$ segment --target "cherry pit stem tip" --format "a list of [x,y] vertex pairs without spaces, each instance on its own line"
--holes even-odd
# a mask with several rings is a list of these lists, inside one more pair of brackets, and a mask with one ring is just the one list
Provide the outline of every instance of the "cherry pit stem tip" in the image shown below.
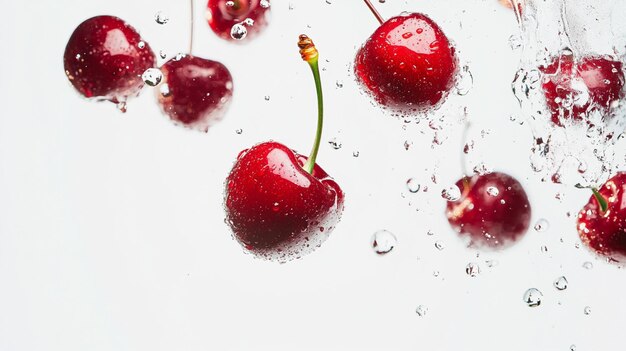
[[370,10],[379,22],[381,24],[385,23],[384,22],[384,20],[380,14],[373,5],[370,0],[364,0],[366,4]]
[[319,53],[312,40],[306,35],[303,34],[299,36],[298,45],[302,59],[308,63],[312,71],[314,77],[316,88],[318,107],[318,120],[316,134],[312,150],[307,161],[303,167],[308,173],[312,174],[314,168],[320,145],[323,126],[323,97],[321,81],[318,62]]

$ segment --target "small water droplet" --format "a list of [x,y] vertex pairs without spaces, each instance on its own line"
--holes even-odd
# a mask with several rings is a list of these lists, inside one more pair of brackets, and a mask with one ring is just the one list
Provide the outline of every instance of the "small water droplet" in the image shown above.
[[233,39],[238,40],[242,40],[246,37],[248,32],[244,25],[242,23],[238,23],[232,26],[230,34]]
[[428,309],[427,307],[423,305],[418,305],[415,312],[419,317],[423,317],[428,313]]
[[270,6],[270,1],[268,0],[261,0],[260,2],[260,6],[263,8],[269,8]]
[[458,201],[461,197],[461,192],[458,186],[454,185],[442,190],[441,197],[449,201]]
[[137,45],[139,49],[141,49],[145,48],[145,42],[143,41],[139,41]]
[[269,95],[265,95],[267,96],[264,96],[264,100],[266,101],[270,101],[271,97]]
[[586,315],[590,315],[592,311],[591,312],[591,308],[590,306],[586,306],[584,309],[584,314]]
[[371,241],[371,245],[375,253],[379,255],[383,255],[387,254],[393,250],[397,243],[397,239],[394,234],[386,230],[379,230],[372,235]]
[[337,80],[336,83],[337,88],[343,88],[343,82],[341,80]]
[[142,79],[147,85],[152,87],[156,86],[162,81],[163,75],[161,71],[157,68],[148,68],[142,75]]
[[529,307],[537,307],[541,305],[542,301],[543,294],[537,289],[535,288],[530,288],[524,293],[523,300]]
[[570,351],[576,351],[577,349],[576,345],[572,344],[570,347]]
[[169,21],[169,16],[161,11],[158,11],[155,15],[155,20],[157,24],[163,25],[168,23]]
[[159,53],[160,58],[165,59],[167,56],[165,51],[164,50],[160,50]]
[[336,150],[337,150],[341,149],[342,145],[342,143],[335,138],[333,138],[328,142],[331,147]]
[[491,186],[493,187],[488,187],[486,191],[488,194],[489,195],[495,197],[499,195],[499,189],[496,187],[495,187]]
[[356,151],[353,151],[353,157],[359,157],[360,154],[358,150],[354,150]]
[[593,267],[593,263],[588,261],[586,262],[584,262],[582,266],[584,269],[591,270]]
[[159,87],[160,94],[164,97],[168,97],[170,94],[170,92],[169,87],[167,83],[163,84]]
[[241,129],[237,129],[235,130],[236,134],[237,134],[241,135],[243,132],[243,130]]
[[559,277],[554,281],[554,287],[558,290],[562,291],[567,289],[568,285],[568,280],[563,276]]
[[534,230],[538,232],[545,232],[549,227],[549,223],[545,218],[544,220],[543,218],[538,220],[534,227]]
[[465,273],[471,277],[476,277],[479,273],[480,275],[480,268],[478,264],[474,262],[470,262],[466,267],[465,271],[467,272]]
[[440,241],[436,241],[434,245],[436,249],[437,248],[440,252],[441,251],[444,249],[444,246],[442,242]]

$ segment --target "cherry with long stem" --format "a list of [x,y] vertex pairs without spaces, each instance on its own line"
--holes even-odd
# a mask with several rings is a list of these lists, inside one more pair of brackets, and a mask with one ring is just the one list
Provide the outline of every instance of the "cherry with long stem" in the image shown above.
[[384,19],[376,9],[373,5],[370,0],[364,0],[364,1],[370,10],[379,22],[381,24],[385,23]]
[[318,117],[316,133],[313,146],[309,158],[303,167],[308,173],[312,174],[314,168],[320,145],[323,127],[323,95],[318,61],[319,59],[319,54],[312,40],[306,35],[303,34],[299,36],[298,46],[299,46],[302,59],[309,64],[315,81],[317,97],[318,111]]

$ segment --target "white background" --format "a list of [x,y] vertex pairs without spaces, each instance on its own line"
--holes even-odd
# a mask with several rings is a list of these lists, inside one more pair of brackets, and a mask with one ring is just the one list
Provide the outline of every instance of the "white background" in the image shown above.
[[[216,38],[204,21],[204,1],[196,1],[195,55],[222,61],[234,75],[235,95],[227,117],[206,134],[175,127],[160,112],[150,87],[128,105],[128,113],[122,115],[112,104],[90,102],[78,96],[64,76],[62,58],[67,39],[78,24],[93,15],[109,14],[121,17],[138,29],[156,52],[162,49],[171,57],[188,46],[188,4],[186,0],[24,1],[3,1],[3,19],[0,23],[0,96],[3,101],[0,122],[0,351],[83,350],[567,350],[574,343],[578,350],[607,350],[622,346],[626,308],[624,272],[595,258],[583,248],[576,249],[575,214],[590,196],[586,191],[543,183],[530,169],[528,159],[532,136],[527,126],[509,120],[520,112],[510,87],[520,54],[509,47],[508,38],[518,30],[513,14],[493,0],[390,1],[375,4],[386,18],[405,11],[422,11],[436,20],[456,43],[463,64],[468,64],[475,80],[468,96],[452,96],[435,117],[443,117],[442,146],[432,146],[433,134],[426,122],[406,124],[382,112],[360,93],[349,71],[356,49],[378,25],[360,0],[297,0],[272,2],[272,22],[263,35],[248,45],[234,45]],[[315,95],[309,68],[300,60],[295,43],[300,32],[313,37],[321,53],[327,112],[323,144],[318,161],[343,187],[347,197],[344,218],[328,241],[314,254],[284,265],[257,260],[243,253],[223,221],[222,184],[239,150],[272,138],[304,153],[309,151],[315,127]],[[458,121],[465,106],[472,122],[470,137],[476,144],[467,161],[470,168],[479,163],[514,175],[525,185],[533,206],[533,223],[544,217],[551,224],[545,232],[531,230],[517,246],[500,253],[467,250],[446,223],[440,191],[460,178],[461,125]],[[395,233],[399,241],[393,253],[378,258],[370,248],[370,235],[383,228]],[[544,293],[542,306],[532,309],[522,302],[524,292],[534,286]],[[405,181],[414,176],[430,191],[410,194]],[[551,284],[562,274],[570,281],[567,291],[559,292]],[[464,273],[467,262],[478,262],[482,273],[473,278]],[[167,25],[157,25],[153,17],[160,9],[172,18]],[[419,318],[414,309],[420,304],[428,307],[427,315]],[[326,142],[334,138],[343,144],[337,151]],[[594,262],[591,271],[581,267],[586,260]],[[497,260],[500,264],[490,269],[484,261]],[[446,246],[441,252],[435,248],[436,240]],[[592,308],[590,316],[582,313],[586,305]]]

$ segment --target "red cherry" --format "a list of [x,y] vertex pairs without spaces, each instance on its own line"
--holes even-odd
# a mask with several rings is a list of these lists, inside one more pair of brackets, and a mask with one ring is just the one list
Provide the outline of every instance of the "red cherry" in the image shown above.
[[425,14],[414,13],[392,18],[382,24],[358,51],[355,61],[355,75],[362,87],[381,105],[404,112],[422,112],[436,107],[443,102],[454,84],[457,65],[454,48],[439,26]]
[[610,113],[613,104],[624,96],[624,79],[623,66],[621,62],[601,57],[585,57],[576,62],[571,55],[563,55],[554,59],[552,63],[546,67],[540,67],[541,71],[544,75],[542,86],[553,123],[559,126],[563,126],[562,121],[572,119],[576,121],[583,120],[587,112],[594,108],[604,114]]
[[297,154],[284,145],[274,142],[265,142],[241,153],[226,181],[225,203],[227,220],[233,230],[234,236],[246,249],[256,255],[270,259],[291,260],[314,250],[326,240],[340,219],[343,208],[344,195],[337,183],[331,179],[325,171],[316,164],[311,175],[303,167],[307,158]]
[[75,88],[85,97],[111,101],[115,103],[125,102],[128,98],[138,95],[144,83],[141,77],[145,70],[154,66],[155,62],[155,56],[150,47],[140,36],[135,29],[119,18],[111,16],[98,16],[86,20],[77,27],[71,36],[65,49],[64,58],[64,64],[66,75]]
[[612,178],[607,181],[598,191],[601,201],[606,201],[606,207],[605,209],[596,196],[591,196],[588,202],[578,215],[577,227],[581,241],[598,254],[612,261],[624,264],[626,260],[626,172],[620,172]]
[[[268,24],[269,4],[269,0],[209,0],[207,6],[207,19],[210,27],[217,35],[223,39],[232,41],[237,40],[231,36],[231,31],[234,25],[243,25],[247,32],[245,38],[249,39],[258,35]],[[254,23],[250,25],[242,23],[247,19],[251,19]]]
[[233,92],[233,84],[230,72],[224,65],[218,62],[188,55],[179,59],[175,58],[168,61],[161,68],[163,75],[163,83],[158,94],[158,99],[162,109],[175,123],[202,131],[207,131],[209,127],[221,120],[230,103]]
[[462,196],[458,201],[448,201],[446,214],[449,222],[454,229],[460,234],[470,238],[472,245],[494,248],[501,248],[511,245],[521,238],[528,230],[531,217],[531,208],[526,194],[520,183],[512,177],[506,174],[497,172],[459,180],[456,184],[462,192]]

